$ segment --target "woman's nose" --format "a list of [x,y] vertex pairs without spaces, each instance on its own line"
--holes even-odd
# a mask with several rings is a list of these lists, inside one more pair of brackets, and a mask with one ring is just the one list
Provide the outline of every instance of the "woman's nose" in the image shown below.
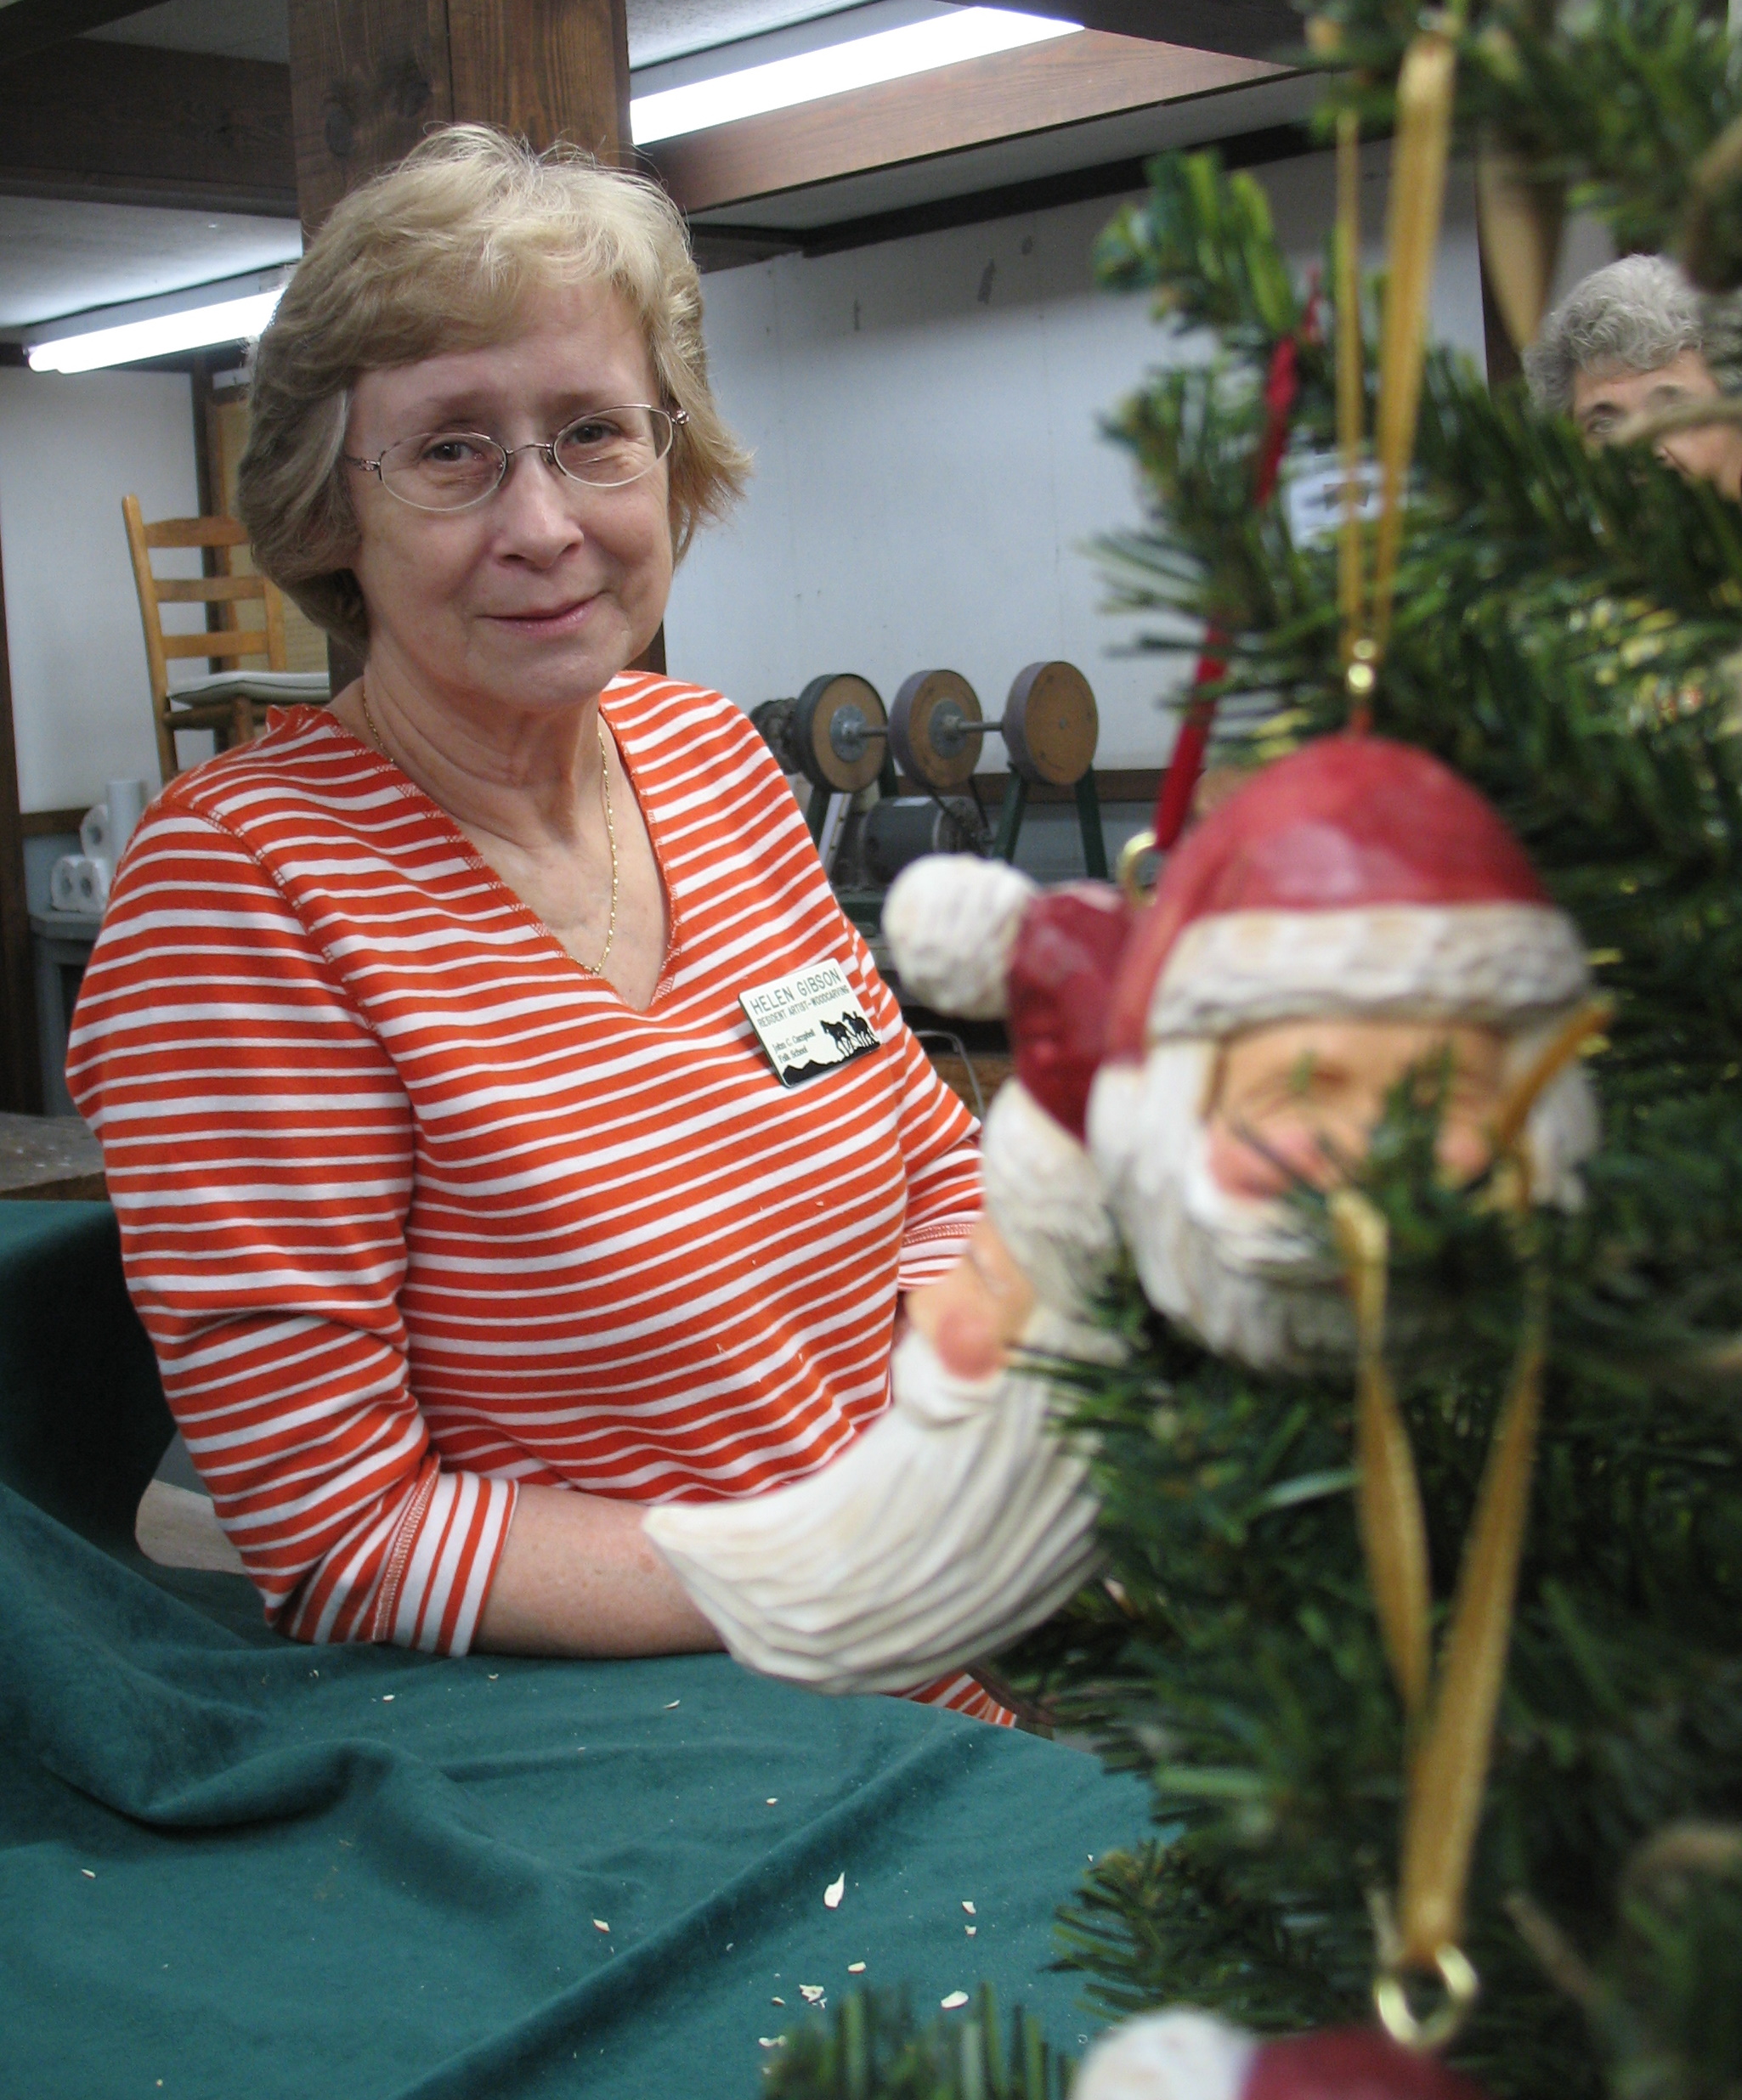
[[514,536],[540,550],[553,551],[585,538],[580,514],[582,485],[563,474],[534,445],[519,449],[509,462],[507,472],[495,499],[500,522]]

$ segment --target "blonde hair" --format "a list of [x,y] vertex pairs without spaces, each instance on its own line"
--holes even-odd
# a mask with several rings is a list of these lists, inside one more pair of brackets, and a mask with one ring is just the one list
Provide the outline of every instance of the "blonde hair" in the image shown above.
[[259,344],[252,389],[250,438],[239,471],[239,506],[258,566],[326,631],[359,650],[368,644],[367,612],[351,566],[359,529],[342,455],[351,390],[361,372],[500,343],[512,336],[530,299],[554,285],[609,285],[628,304],[644,334],[661,405],[685,411],[669,461],[673,550],[681,557],[703,520],[722,514],[743,490],[749,460],[722,422],[708,385],[698,277],[678,211],[655,184],[562,145],[541,153],[484,125],[455,125],[432,133],[401,161],[342,200],[309,246]]

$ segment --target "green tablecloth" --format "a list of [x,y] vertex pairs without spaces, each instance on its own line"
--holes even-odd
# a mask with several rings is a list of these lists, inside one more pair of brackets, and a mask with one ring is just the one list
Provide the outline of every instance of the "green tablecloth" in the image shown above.
[[[1006,2001],[1027,2001],[1066,2047],[1088,2034],[1073,1978],[1048,1974],[1052,1911],[1090,1855],[1143,1828],[1143,1795],[1074,1751],[887,1698],[824,1700],[759,1680],[721,1657],[601,1664],[424,1658],[386,1650],[309,1650],[267,1633],[248,1588],[235,1578],[154,1572],[131,1547],[131,1513],[170,1432],[153,1365],[122,1287],[112,1215],[101,1205],[0,1205],[0,2090],[37,2099],[373,2100],[374,2096],[751,2096],[767,2037],[801,2013],[805,1984],[835,1996],[863,1960],[866,1983],[910,1984],[920,2006],[990,1977]],[[823,1890],[844,1872],[845,1898],[830,1910]]]

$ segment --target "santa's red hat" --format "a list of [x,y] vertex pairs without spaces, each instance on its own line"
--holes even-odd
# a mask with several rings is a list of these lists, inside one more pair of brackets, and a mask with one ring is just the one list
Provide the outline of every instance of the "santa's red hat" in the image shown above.
[[1241,1029],[1304,1016],[1443,1019],[1521,1029],[1576,1000],[1587,983],[1585,954],[1575,926],[1550,902],[1520,844],[1485,799],[1450,769],[1421,750],[1369,735],[1324,737],[1264,770],[1187,835],[1169,858],[1153,905],[1134,930],[1120,968],[1108,1032],[1108,1054],[1127,1058],[1167,1038],[1222,1036]]
[[1007,1018],[1016,1074],[1038,1104],[1077,1138],[1083,1137],[1089,1092],[1104,1052],[1112,985],[1133,917],[1120,891],[1106,883],[1074,883],[1046,891],[1005,864],[958,855],[929,855],[901,872],[886,898],[882,924],[904,991],[944,1013],[970,1019]]

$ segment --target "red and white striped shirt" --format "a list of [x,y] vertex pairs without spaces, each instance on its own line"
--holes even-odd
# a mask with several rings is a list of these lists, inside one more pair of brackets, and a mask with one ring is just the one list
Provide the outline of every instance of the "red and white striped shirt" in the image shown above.
[[[640,1013],[571,958],[435,804],[324,712],[275,714],[261,740],[178,778],[150,810],[127,852],[70,1033],[68,1085],[102,1144],[129,1288],[156,1352],[170,1403],[221,1519],[280,1629],[308,1640],[374,1640],[461,1653],[472,1640],[523,1480],[642,1502],[744,1496],[811,1473],[884,1408],[896,1294],[936,1273],[959,1253],[979,1203],[972,1119],[934,1075],[827,884],[795,802],[746,717],[716,694],[636,674],[613,683],[602,704],[649,831],[670,901],[670,946],[650,1008]],[[743,1015],[738,994],[826,958],[842,965],[883,1047],[823,1078],[783,1090]],[[927,1692],[990,1713],[966,1678]]]

